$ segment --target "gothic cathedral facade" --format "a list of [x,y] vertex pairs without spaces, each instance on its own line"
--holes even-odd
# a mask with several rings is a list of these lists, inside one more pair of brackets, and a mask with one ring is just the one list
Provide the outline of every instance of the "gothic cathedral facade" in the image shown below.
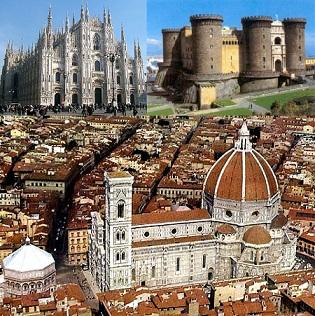
[[67,17],[64,28],[54,31],[52,24],[52,12],[50,7],[47,25],[39,34],[38,42],[32,48],[25,51],[22,47],[17,51],[13,49],[13,44],[9,43],[6,51],[0,86],[0,102],[4,104],[19,103],[27,105],[34,104],[46,105],[107,104],[111,103],[120,104],[142,104],[146,102],[143,62],[139,43],[134,43],[134,58],[129,58],[124,30],[122,27],[120,41],[115,39],[111,16],[109,12],[104,11],[103,21],[97,18],[90,17],[88,8],[81,7],[81,19],[77,22],[73,19],[71,26]]

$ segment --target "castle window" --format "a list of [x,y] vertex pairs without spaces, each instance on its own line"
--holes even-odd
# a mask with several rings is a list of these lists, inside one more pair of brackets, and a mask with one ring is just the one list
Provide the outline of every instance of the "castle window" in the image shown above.
[[281,44],[281,38],[280,37],[276,37],[274,41],[274,44],[279,45]]
[[60,82],[61,78],[61,76],[60,72],[57,72],[55,76],[55,80],[56,82]]
[[132,86],[133,84],[133,79],[132,74],[129,78],[129,82]]
[[72,57],[72,66],[78,66],[78,58],[76,54],[75,53]]
[[78,79],[77,73],[73,73],[73,83],[77,83]]
[[120,85],[120,76],[118,74],[117,79],[117,84]]
[[180,259],[178,256],[176,259],[176,271],[179,272],[180,270]]
[[93,41],[93,49],[96,50],[100,50],[101,46],[101,40],[99,34],[96,33],[94,36]]
[[95,70],[96,71],[100,71],[101,70],[100,61],[96,60],[95,63],[95,68],[94,66]]
[[299,57],[299,61],[302,61],[302,57],[300,55]]
[[202,268],[205,268],[206,266],[206,256],[204,253],[202,260]]
[[125,206],[123,202],[119,202],[117,207],[118,211],[117,216],[118,214],[118,218],[123,218],[124,216],[124,208]]

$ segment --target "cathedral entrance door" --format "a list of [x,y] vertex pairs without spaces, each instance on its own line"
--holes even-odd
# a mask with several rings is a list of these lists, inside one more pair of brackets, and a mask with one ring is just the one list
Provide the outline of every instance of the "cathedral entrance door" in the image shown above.
[[102,89],[100,88],[95,88],[95,104],[100,105],[102,104]]
[[54,103],[55,107],[56,105],[60,105],[61,103],[61,97],[60,93],[56,93],[54,99]]
[[73,94],[72,97],[72,103],[73,105],[77,105],[78,103],[78,95],[77,94]]
[[122,98],[121,94],[117,94],[117,103],[118,105],[122,104]]
[[277,72],[281,72],[282,70],[282,66],[281,59],[280,61],[279,59],[275,61],[275,71]]
[[134,94],[131,94],[130,97],[130,101],[131,105],[135,105],[135,99]]

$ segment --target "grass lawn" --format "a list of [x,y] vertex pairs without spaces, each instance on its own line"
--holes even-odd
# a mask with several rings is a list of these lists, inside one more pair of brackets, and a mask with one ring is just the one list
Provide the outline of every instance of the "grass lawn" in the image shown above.
[[173,115],[174,113],[174,112],[172,108],[168,108],[160,110],[150,112],[149,110],[147,113],[150,117],[151,116],[164,116]]
[[212,112],[204,115],[211,116],[248,116],[252,115],[252,111],[248,109],[244,108],[240,108],[238,109],[224,110],[216,112]]
[[233,105],[237,104],[233,101],[231,100],[233,99],[219,99],[214,102],[219,105],[224,107],[227,106]]
[[270,110],[271,106],[274,101],[278,101],[281,105],[290,101],[294,99],[299,98],[306,96],[315,96],[315,88],[309,88],[309,89],[293,91],[291,92],[278,93],[271,95],[262,97],[258,97],[250,100],[251,101],[269,110]]

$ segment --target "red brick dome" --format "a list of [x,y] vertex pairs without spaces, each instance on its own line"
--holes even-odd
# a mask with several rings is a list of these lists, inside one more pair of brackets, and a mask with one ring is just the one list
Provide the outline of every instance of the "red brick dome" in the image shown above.
[[257,245],[261,245],[270,243],[271,241],[271,237],[269,233],[266,229],[261,226],[255,226],[250,228],[244,233],[243,237],[243,241],[249,244]]
[[211,168],[204,182],[204,192],[215,198],[239,201],[258,201],[267,200],[274,196],[278,191],[277,181],[274,173],[267,161],[256,151],[251,146],[249,139],[249,132],[246,125],[243,125],[240,131],[240,138],[236,143],[234,148],[226,152]]

